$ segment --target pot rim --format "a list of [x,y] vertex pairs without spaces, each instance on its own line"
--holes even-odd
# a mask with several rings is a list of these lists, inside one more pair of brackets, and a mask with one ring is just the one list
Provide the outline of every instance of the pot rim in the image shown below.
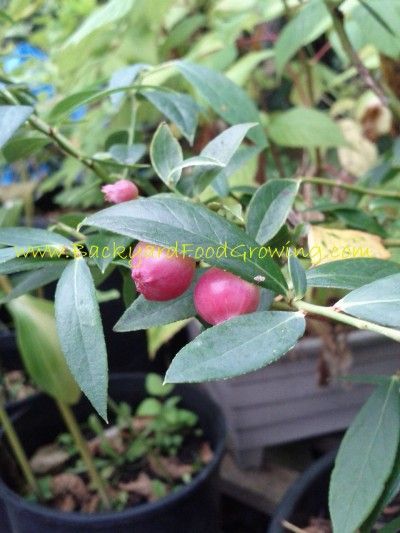
[[[86,513],[56,511],[52,508],[28,501],[8,487],[0,476],[0,500],[3,499],[7,507],[7,502],[12,502],[21,509],[59,520],[63,518],[70,523],[82,525],[96,521],[101,525],[112,522],[116,524],[120,521],[137,518],[144,518],[169,506],[180,500],[185,499],[195,492],[217,467],[221,460],[224,452],[226,439],[226,421],[220,408],[215,402],[205,391],[192,388],[199,397],[206,398],[213,406],[215,413],[214,419],[218,418],[221,425],[221,434],[216,445],[213,458],[196,476],[189,484],[154,502],[147,503],[120,511],[106,511],[92,514]],[[110,381],[129,380],[139,381],[144,379],[146,373],[117,373],[110,376]],[[16,416],[26,413],[29,407],[22,412],[18,412]],[[44,393],[39,393],[38,398],[45,397]],[[4,437],[0,429],[0,440]]]

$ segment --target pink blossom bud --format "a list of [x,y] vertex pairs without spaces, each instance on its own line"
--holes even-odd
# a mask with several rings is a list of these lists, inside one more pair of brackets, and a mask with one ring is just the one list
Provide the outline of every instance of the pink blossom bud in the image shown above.
[[131,265],[132,268],[131,275],[137,289],[147,300],[160,301],[164,301],[176,298],[185,292],[189,287],[193,278],[196,264],[193,259],[180,255],[174,250],[168,250],[159,246],[143,242],[139,242],[133,251]]
[[194,292],[194,302],[198,315],[210,324],[215,325],[236,316],[256,311],[258,307],[260,298],[260,291],[258,287],[245,281],[239,277],[231,273],[215,268],[209,268],[200,278],[196,285]]
[[101,189],[105,196],[105,200],[115,204],[135,199],[138,197],[139,192],[137,187],[134,183],[126,179],[122,179],[112,184],[104,185]]

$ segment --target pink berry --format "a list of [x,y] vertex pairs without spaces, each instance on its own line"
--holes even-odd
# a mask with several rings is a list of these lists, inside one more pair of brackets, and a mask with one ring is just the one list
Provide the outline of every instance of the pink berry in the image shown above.
[[139,192],[137,187],[134,183],[126,179],[122,179],[112,184],[105,185],[100,189],[104,194],[106,201],[117,204],[123,202],[135,199],[138,197]]
[[198,315],[210,324],[215,325],[236,316],[256,311],[258,307],[260,298],[260,291],[258,287],[245,281],[239,277],[231,273],[215,268],[210,268],[201,277],[196,285],[194,292],[194,302]]
[[139,242],[136,246],[133,253],[131,264],[132,268],[131,275],[137,289],[147,300],[160,301],[170,300],[176,298],[185,292],[189,287],[193,279],[196,265],[195,261],[189,257],[185,257],[176,253],[174,250],[168,250],[158,246],[143,242]]

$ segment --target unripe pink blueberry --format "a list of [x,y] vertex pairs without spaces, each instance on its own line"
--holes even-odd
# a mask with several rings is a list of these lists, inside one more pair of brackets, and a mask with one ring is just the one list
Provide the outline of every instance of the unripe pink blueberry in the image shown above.
[[166,301],[176,298],[185,292],[189,287],[193,279],[196,265],[195,261],[189,257],[185,257],[176,253],[172,250],[168,250],[159,246],[143,242],[139,242],[133,251],[131,265],[132,270],[131,275],[137,289],[147,300],[160,301]]
[[195,287],[194,294],[194,302],[198,315],[208,323],[214,325],[218,324],[235,316],[253,312],[257,310],[260,299],[260,291],[258,287],[250,283],[231,273],[215,268],[209,268],[200,278]]
[[130,181],[125,179],[121,179],[112,184],[105,185],[100,189],[104,194],[106,201],[117,204],[123,202],[135,199],[137,198],[139,193],[138,188],[134,183]]

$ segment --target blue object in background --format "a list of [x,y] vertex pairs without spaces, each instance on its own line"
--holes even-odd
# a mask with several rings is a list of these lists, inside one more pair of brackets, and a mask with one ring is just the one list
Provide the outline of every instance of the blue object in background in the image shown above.
[[18,67],[23,64],[30,59],[37,59],[41,61],[46,60],[48,57],[46,53],[40,49],[34,46],[27,42],[21,42],[16,44],[14,50],[3,59],[3,68],[6,73],[10,73]]
[[[44,51],[28,42],[24,41],[15,44],[13,51],[2,59],[4,72],[8,74],[26,62],[30,59],[35,59],[40,61],[44,61],[48,59],[48,55]],[[9,185],[20,180],[19,173],[14,169],[12,165],[4,165],[0,170],[0,185]],[[42,163],[37,166],[33,166],[29,163],[27,169],[31,179],[38,179],[50,174],[54,170],[50,164]],[[34,96],[44,95],[47,98],[52,98],[56,94],[54,86],[50,84],[43,83],[35,86],[30,85],[29,89]],[[69,116],[70,120],[74,122],[78,121],[84,118],[88,110],[88,105],[81,105],[71,112]]]

